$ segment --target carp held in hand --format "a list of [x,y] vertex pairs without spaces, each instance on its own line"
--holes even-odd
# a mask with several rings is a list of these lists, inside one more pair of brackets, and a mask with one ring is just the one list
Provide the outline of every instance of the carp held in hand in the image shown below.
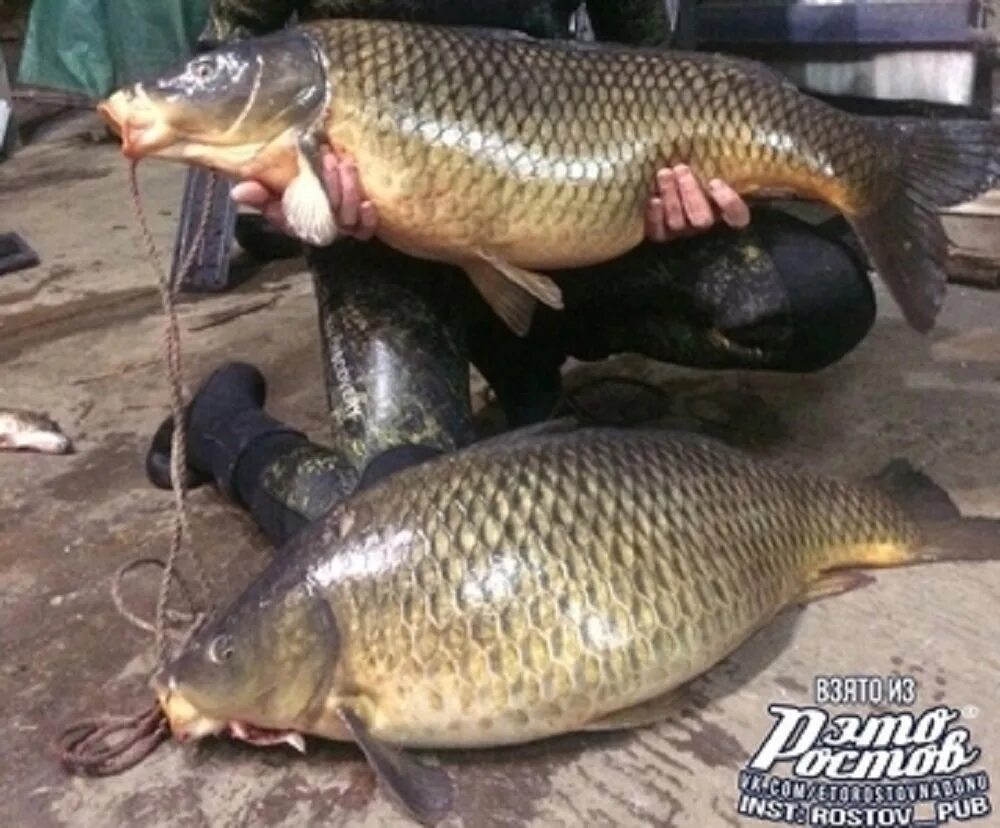
[[153,681],[172,730],[182,740],[223,732],[261,745],[287,742],[303,749],[302,733],[358,743],[389,792],[420,819],[435,819],[447,810],[451,794],[447,774],[410,759],[400,748],[473,748],[526,742],[572,731],[639,727],[659,721],[670,711],[669,692],[715,665],[789,604],[845,591],[866,581],[854,570],[947,559],[985,559],[1000,556],[1000,520],[964,519],[943,491],[899,461],[867,486],[854,486],[761,462],[707,439],[665,432],[592,429],[553,431],[505,436],[376,480],[298,534],[228,610],[203,629]]
[[290,227],[311,244],[328,244],[338,232],[319,175],[319,143],[356,162],[366,193],[379,212],[378,236],[408,254],[462,266],[493,308],[520,334],[528,329],[535,300],[561,308],[561,291],[540,269],[574,268],[615,258],[644,238],[644,210],[656,169],[686,162],[703,182],[720,177],[744,195],[792,194],[828,203],[847,216],[910,323],[919,330],[931,329],[944,297],[946,239],[936,210],[978,195],[1000,178],[1000,126],[981,121],[918,123],[851,116],[804,94],[760,64],[717,56],[532,39],[512,33],[387,22],[344,20],[313,23],[197,56],[174,74],[115,93],[99,109],[123,138],[123,150],[130,158],[153,156],[206,166],[240,178],[258,179],[281,197]]

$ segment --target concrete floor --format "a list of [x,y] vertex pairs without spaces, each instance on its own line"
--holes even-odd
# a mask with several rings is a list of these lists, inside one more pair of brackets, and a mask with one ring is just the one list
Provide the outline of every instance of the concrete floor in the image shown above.
[[[0,280],[0,405],[49,411],[78,445],[73,457],[0,454],[0,697],[4,711],[0,758],[0,825],[391,825],[403,823],[353,747],[313,743],[307,757],[216,741],[190,747],[169,743],[136,770],[108,779],[69,778],[54,761],[49,742],[66,722],[94,713],[130,711],[149,700],[144,690],[150,641],[116,614],[109,599],[109,577],[133,556],[165,553],[171,498],[147,485],[141,465],[146,439],[166,411],[166,391],[158,359],[161,325],[152,275],[138,245],[122,162],[113,146],[71,143],[33,145],[0,168],[0,230],[18,230],[41,253],[42,266]],[[920,682],[919,710],[944,702],[978,718],[967,721],[987,772],[1000,771],[1000,721],[996,708],[1000,666],[994,623],[1000,595],[1000,564],[939,566],[884,572],[866,589],[786,614],[689,689],[689,701],[675,721],[630,734],[575,736],[512,750],[440,755],[459,785],[456,825],[737,825],[737,774],[771,727],[766,705],[783,701],[807,706],[816,674],[910,674]],[[600,373],[639,375],[677,393],[669,407],[694,412],[749,448],[834,473],[862,476],[900,455],[927,469],[968,512],[1000,517],[1000,295],[954,288],[937,332],[925,339],[906,329],[888,302],[873,335],[845,362],[816,376],[703,375],[622,358],[600,369]],[[187,376],[195,380],[224,358],[252,358],[271,380],[272,410],[323,438],[322,387],[310,286],[298,263],[270,266],[232,295],[187,300],[183,308]],[[266,561],[266,545],[247,518],[206,488],[192,495],[194,536],[208,563],[213,594],[222,601]],[[182,182],[177,168],[150,164],[143,174],[146,207],[162,250],[169,251]],[[156,588],[152,577],[137,576],[129,588],[133,600],[148,607]],[[253,311],[224,322],[230,311]]]

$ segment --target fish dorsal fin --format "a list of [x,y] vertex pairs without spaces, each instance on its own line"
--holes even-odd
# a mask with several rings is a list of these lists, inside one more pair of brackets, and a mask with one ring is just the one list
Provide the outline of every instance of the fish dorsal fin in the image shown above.
[[537,40],[524,32],[512,29],[506,29],[495,27],[466,25],[468,26],[454,26],[453,28],[465,34],[499,40],[505,40],[533,41]]
[[557,419],[544,421],[521,427],[479,440],[466,450],[478,450],[485,447],[515,445],[526,440],[530,441],[542,437],[567,434],[580,430],[582,426],[577,418],[569,416]]
[[443,450],[429,446],[408,444],[390,448],[375,457],[367,464],[355,489],[355,493],[363,491],[404,469],[416,466],[442,455]]
[[587,724],[582,730],[587,731],[609,731],[642,728],[678,715],[685,698],[683,692],[671,691],[641,703],[620,710]]
[[285,189],[282,198],[282,207],[287,224],[294,234],[309,245],[324,246],[333,242],[338,237],[338,230],[333,215],[327,192],[321,180],[319,155],[315,142],[303,136],[298,136],[296,143],[298,173]]
[[490,306],[511,329],[520,336],[526,335],[530,327],[536,300],[556,309],[563,309],[562,291],[551,278],[513,265],[491,254],[480,252],[479,258],[466,264],[465,269],[468,276]]
[[453,798],[453,785],[447,773],[441,769],[427,766],[414,759],[404,752],[383,743],[373,737],[361,717],[349,707],[341,707],[338,711],[340,719],[369,762],[382,786],[410,815],[423,824],[436,824],[450,811]]

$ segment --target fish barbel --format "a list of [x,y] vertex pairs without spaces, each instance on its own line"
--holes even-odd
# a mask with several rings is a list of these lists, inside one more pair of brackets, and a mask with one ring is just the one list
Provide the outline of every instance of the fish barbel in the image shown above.
[[528,329],[536,300],[561,308],[560,289],[539,270],[576,267],[616,258],[642,241],[644,207],[656,169],[686,162],[704,183],[720,177],[744,195],[786,193],[827,202],[848,217],[911,324],[929,330],[944,298],[946,239],[935,208],[960,202],[989,188],[1000,175],[1000,127],[989,122],[919,123],[852,117],[804,94],[760,64],[717,56],[536,40],[511,33],[388,22],[341,20],[312,23],[198,56],[174,74],[118,92],[99,107],[122,136],[124,153],[134,158],[150,155],[208,166],[242,178],[256,178],[281,195],[288,224],[310,244],[329,244],[338,232],[318,172],[318,143],[325,142],[357,164],[367,195],[379,212],[378,236],[408,254],[460,265],[497,312],[520,334]]
[[923,529],[880,492],[763,463],[707,439],[659,432],[590,429],[494,440],[395,474],[354,496],[302,532],[232,606],[197,636],[155,682],[174,734],[187,739],[221,731],[270,733],[268,744],[298,732],[358,741],[370,757],[382,746],[481,747],[530,741],[570,731],[632,727],[663,719],[665,694],[716,664],[790,603],[845,591],[860,582],[847,568],[891,566],[939,558],[954,538],[939,527],[962,531],[961,553],[973,558],[1000,555],[1000,521],[963,520],[945,495],[911,469],[903,479],[917,478],[922,520],[942,520]]

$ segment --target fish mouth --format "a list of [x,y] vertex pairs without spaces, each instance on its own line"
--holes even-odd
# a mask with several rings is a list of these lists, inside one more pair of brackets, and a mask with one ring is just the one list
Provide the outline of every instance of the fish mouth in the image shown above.
[[203,715],[180,691],[174,678],[170,678],[165,681],[159,676],[154,679],[153,686],[161,709],[167,719],[172,735],[180,742],[192,741],[223,732],[228,728],[228,722]]
[[232,721],[227,724],[229,734],[234,738],[259,747],[273,747],[285,745],[291,747],[300,753],[305,754],[306,750],[305,740],[300,732],[288,730],[275,730],[264,728],[260,728],[245,722]]
[[203,715],[182,693],[173,677],[164,680],[158,675],[153,682],[160,707],[167,719],[173,737],[180,742],[194,741],[211,735],[227,734],[236,739],[257,746],[267,747],[287,745],[304,754],[306,750],[305,742],[301,734],[296,731],[264,728],[243,721],[218,719]]
[[97,110],[111,128],[122,140],[122,151],[125,156],[135,160],[154,153],[175,143],[177,137],[175,132],[166,121],[159,109],[149,97],[140,84],[131,88],[119,90],[98,105]]

